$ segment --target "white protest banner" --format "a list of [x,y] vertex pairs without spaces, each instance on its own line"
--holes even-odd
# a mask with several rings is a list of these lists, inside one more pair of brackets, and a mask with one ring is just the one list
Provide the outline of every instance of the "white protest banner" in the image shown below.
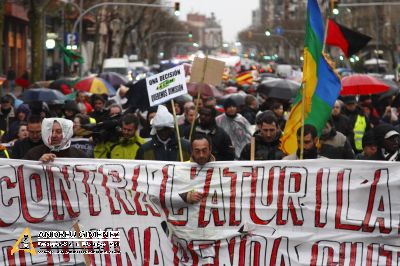
[[[0,262],[5,265],[12,265],[42,263],[83,262],[83,255],[72,254],[72,248],[68,249],[70,255],[48,254],[32,254],[20,251],[11,255],[12,249],[25,228],[29,228],[35,247],[39,233],[52,230],[71,230],[73,223],[78,222],[82,230],[113,230],[121,232],[120,255],[110,254],[90,254],[92,265],[197,265],[398,265],[400,257],[399,227],[400,223],[400,163],[387,162],[324,160],[252,162],[215,162],[201,166],[191,163],[119,160],[91,160],[59,159],[53,164],[47,166],[32,162],[2,159],[0,170]],[[203,196],[200,202],[191,204],[186,202],[190,191],[200,192]]]
[[158,105],[173,99],[177,97],[188,93],[186,85],[185,73],[183,64],[175,67],[171,68],[156,75],[146,78],[146,83],[147,87],[150,106]]

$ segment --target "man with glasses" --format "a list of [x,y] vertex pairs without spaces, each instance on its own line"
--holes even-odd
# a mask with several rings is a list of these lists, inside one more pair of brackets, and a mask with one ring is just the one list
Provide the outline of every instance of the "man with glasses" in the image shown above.
[[14,159],[22,159],[27,152],[32,148],[37,146],[43,144],[41,133],[41,126],[42,118],[38,115],[34,115],[33,113],[28,119],[28,123],[27,127],[28,131],[28,138],[26,138],[22,140],[17,140],[14,145],[12,149],[11,158]]

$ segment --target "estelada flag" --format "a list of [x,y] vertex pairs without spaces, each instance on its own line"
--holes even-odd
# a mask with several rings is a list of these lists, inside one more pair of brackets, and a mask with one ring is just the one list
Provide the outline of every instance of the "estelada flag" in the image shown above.
[[237,74],[236,77],[236,83],[241,86],[244,85],[251,85],[253,82],[253,74],[251,70],[243,72]]
[[327,33],[326,44],[340,47],[344,54],[348,58],[360,50],[367,45],[367,44],[371,39],[371,37],[350,29],[338,23],[331,19],[328,19],[328,29]]

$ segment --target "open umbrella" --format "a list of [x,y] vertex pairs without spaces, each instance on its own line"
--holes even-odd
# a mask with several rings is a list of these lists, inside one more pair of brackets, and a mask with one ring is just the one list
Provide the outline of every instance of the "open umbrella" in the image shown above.
[[237,105],[238,106],[243,106],[245,104],[245,100],[246,94],[244,93],[234,93],[230,94],[224,95],[222,99],[224,99],[224,100],[228,98],[232,99]]
[[33,88],[23,92],[21,99],[25,102],[32,102],[41,101],[52,104],[59,104],[64,103],[64,102],[66,98],[64,94],[63,94],[59,91],[51,89],[45,88]]
[[72,79],[60,78],[62,79],[58,79],[50,83],[49,88],[54,89],[60,91],[64,94],[68,94],[72,92],[72,87],[80,80],[78,79]]
[[[216,98],[220,98],[223,96],[221,92],[213,86],[209,84],[204,84],[202,90],[201,89],[201,94],[202,98],[206,98],[212,96]],[[189,94],[193,96],[193,97],[197,97],[198,92],[200,89],[200,84],[198,83],[187,83],[187,87]]]
[[28,88],[30,84],[29,81],[29,80],[22,78],[17,78],[15,81],[16,84],[20,86],[24,89]]
[[104,72],[100,74],[97,76],[107,81],[116,89],[118,89],[121,84],[125,84],[129,82],[128,78],[116,72]]
[[265,95],[269,97],[269,98],[273,98],[285,100],[289,100],[296,97],[297,92],[301,85],[300,83],[291,80],[285,79],[276,78],[276,79],[271,78],[261,83],[257,88],[257,92]]
[[398,83],[393,80],[383,79],[378,79],[387,85],[389,86],[389,90],[379,95],[379,100],[381,100],[385,98],[391,97],[399,93],[400,91],[400,87]]
[[341,95],[361,95],[376,94],[384,92],[389,90],[389,86],[375,78],[369,75],[363,74],[357,74],[353,75],[344,77],[341,81],[342,85]]
[[111,96],[115,95],[116,91],[112,85],[103,79],[98,77],[89,77],[81,80],[77,83],[74,85],[74,89],[84,91],[95,94],[107,94]]

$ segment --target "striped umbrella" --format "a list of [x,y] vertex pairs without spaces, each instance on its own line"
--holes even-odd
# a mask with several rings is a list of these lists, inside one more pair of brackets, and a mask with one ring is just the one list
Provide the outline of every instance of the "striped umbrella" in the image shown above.
[[115,95],[116,91],[112,85],[103,79],[98,77],[89,77],[83,79],[77,83],[75,84],[74,88],[77,90],[83,91],[94,94],[107,94],[111,96]]

